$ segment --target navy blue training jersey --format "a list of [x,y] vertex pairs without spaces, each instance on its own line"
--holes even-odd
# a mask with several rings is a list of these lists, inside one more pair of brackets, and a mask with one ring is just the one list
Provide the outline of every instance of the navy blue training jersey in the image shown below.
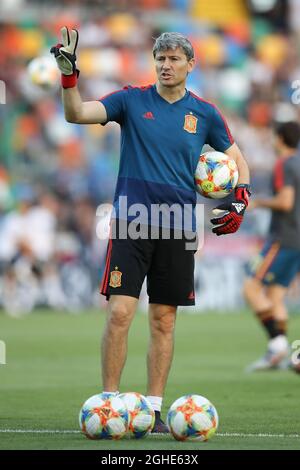
[[[144,204],[150,214],[152,204],[174,204],[196,206],[196,193],[194,179],[195,170],[204,144],[208,144],[216,150],[223,152],[229,148],[234,142],[225,120],[215,106],[187,90],[183,98],[171,104],[159,95],[155,85],[150,85],[145,87],[128,87],[110,94],[100,99],[106,109],[107,115],[107,122],[115,121],[121,125],[121,154],[118,178],[114,201],[114,205],[117,216],[124,218],[120,213],[119,196],[127,196],[127,208],[136,203]],[[135,218],[132,213],[128,215],[127,220]],[[148,223],[152,223],[148,217]]]

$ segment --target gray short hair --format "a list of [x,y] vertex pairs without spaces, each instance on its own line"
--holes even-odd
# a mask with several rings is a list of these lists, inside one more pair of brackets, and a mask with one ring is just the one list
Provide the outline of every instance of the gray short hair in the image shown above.
[[153,48],[153,55],[155,59],[156,54],[161,51],[165,51],[169,49],[174,50],[179,47],[183,50],[188,60],[194,59],[194,50],[192,45],[188,39],[180,33],[174,32],[165,32],[160,35],[155,41]]

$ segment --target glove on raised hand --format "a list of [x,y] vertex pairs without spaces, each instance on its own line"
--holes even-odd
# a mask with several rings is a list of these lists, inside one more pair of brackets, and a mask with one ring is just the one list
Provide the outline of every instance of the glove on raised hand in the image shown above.
[[76,72],[76,50],[78,42],[78,31],[73,28],[69,34],[69,29],[65,26],[61,28],[62,38],[63,44],[59,43],[50,49],[50,53],[54,54],[57,64],[62,74],[67,75],[71,75]]

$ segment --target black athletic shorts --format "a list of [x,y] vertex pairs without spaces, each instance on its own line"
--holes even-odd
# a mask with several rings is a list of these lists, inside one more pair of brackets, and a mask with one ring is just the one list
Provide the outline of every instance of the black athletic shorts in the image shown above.
[[[187,240],[183,232],[181,239],[175,238],[174,231],[170,230],[171,239],[164,239],[160,232],[159,239],[143,239],[139,238],[135,240],[130,238],[122,239],[113,237],[109,239],[104,273],[100,288],[101,294],[105,295],[108,301],[111,295],[124,295],[139,298],[141,289],[145,278],[147,275],[147,291],[150,303],[179,306],[179,305],[188,306],[195,305],[194,284],[194,257],[195,249],[186,250],[186,242],[191,243],[190,234]],[[196,236],[194,233],[194,249]]]

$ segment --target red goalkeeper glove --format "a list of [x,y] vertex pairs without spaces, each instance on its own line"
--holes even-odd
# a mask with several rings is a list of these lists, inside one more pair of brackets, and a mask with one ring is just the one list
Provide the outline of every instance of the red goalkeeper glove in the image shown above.
[[213,213],[216,215],[222,212],[226,213],[218,217],[211,219],[211,223],[217,226],[212,229],[212,232],[219,236],[227,234],[234,233],[238,230],[243,220],[244,213],[247,207],[249,202],[249,198],[251,194],[249,184],[239,184],[235,189],[234,199],[230,202],[225,203],[220,205],[213,209]]

